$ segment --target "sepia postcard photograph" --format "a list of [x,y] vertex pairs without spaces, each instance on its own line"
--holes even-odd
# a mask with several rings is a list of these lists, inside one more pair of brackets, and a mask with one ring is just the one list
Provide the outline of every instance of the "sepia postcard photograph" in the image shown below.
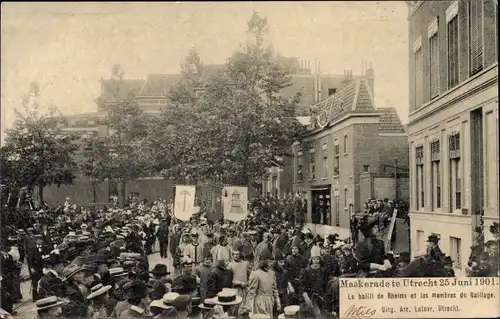
[[1,2],[0,249],[0,319],[107,318],[202,319],[279,319],[500,318],[500,285],[498,39],[498,0],[352,1],[111,2]]

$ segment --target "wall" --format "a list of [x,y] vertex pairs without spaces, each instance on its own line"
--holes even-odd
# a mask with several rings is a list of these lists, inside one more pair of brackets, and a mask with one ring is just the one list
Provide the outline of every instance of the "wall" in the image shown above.
[[[393,176],[383,177],[368,173],[365,173],[360,175],[360,200],[361,204],[365,202],[368,198],[378,199],[382,199],[387,198],[391,200],[395,199],[396,192],[395,191],[395,181]],[[405,177],[402,173],[403,176],[398,176],[398,191],[399,199],[409,199],[409,179],[406,173]]]
[[[470,216],[457,214],[449,214],[445,213],[435,214],[429,214],[414,212],[412,212],[410,225],[411,229],[411,250],[413,255],[419,252],[425,251],[425,242],[430,234],[433,233],[439,234],[441,239],[439,245],[444,254],[450,255],[450,236],[456,237],[461,239],[460,255],[461,257],[460,264],[455,261],[454,266],[459,266],[462,268],[456,270],[456,274],[459,275],[464,273],[464,268],[467,264],[470,252],[470,246],[472,246],[471,229]],[[424,240],[420,242],[420,248],[417,238],[417,231],[421,230],[424,234]],[[432,230],[429,229],[429,224],[432,224]]]
[[[378,199],[382,199],[387,198],[390,200],[396,199],[396,192],[395,181],[394,177],[374,177],[373,180],[373,189],[374,191],[373,198]],[[399,199],[409,199],[409,194],[408,189],[409,179],[406,177],[398,177],[398,187],[399,187],[398,191]]]
[[[448,90],[447,79],[448,79],[447,68],[447,36],[446,9],[455,1],[425,1],[409,19],[409,56],[410,112],[420,106],[415,107],[414,94],[415,85],[413,76],[414,72],[413,43],[420,35],[422,40],[423,64],[423,100],[424,104],[429,102],[429,59],[428,26],[437,15],[439,22],[438,29],[439,47],[440,93],[444,93]],[[498,35],[496,32],[496,16],[494,0],[484,0],[484,5],[483,9],[484,15],[484,69],[498,61],[496,51],[498,40]],[[459,23],[459,82],[463,82],[469,78],[469,58],[468,49],[469,45],[467,1],[459,1],[458,19]]]
[[[78,177],[73,185],[50,186],[44,188],[44,200],[50,205],[56,205],[64,202],[66,197],[69,197],[73,203],[80,205],[87,205],[92,202],[92,184],[88,177]],[[159,179],[144,179],[142,180],[128,182],[126,186],[126,195],[133,192],[138,192],[141,199],[145,197],[150,201],[152,201],[159,197],[165,199],[173,197],[172,189],[174,185],[172,181]],[[96,203],[109,203],[109,186],[107,181],[96,184]]]

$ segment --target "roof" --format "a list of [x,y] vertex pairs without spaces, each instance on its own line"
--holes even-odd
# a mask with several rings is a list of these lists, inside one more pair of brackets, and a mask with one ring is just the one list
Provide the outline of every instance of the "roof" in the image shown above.
[[111,79],[101,79],[101,92],[100,99],[106,102],[110,102],[115,101],[115,95],[118,94],[119,100],[123,100],[132,95],[138,95],[140,92],[145,82],[144,80],[132,79],[124,79],[116,81]]
[[[150,97],[164,97],[168,96],[171,89],[176,86],[180,82],[182,78],[182,74],[150,74],[147,78],[145,83],[139,96]],[[203,67],[202,81],[207,81],[215,77],[221,73],[224,69],[225,65],[215,64],[213,65],[208,65]]]
[[381,133],[406,133],[405,127],[402,123],[395,108],[391,107],[387,107],[385,108],[379,108],[378,110],[381,114],[380,118],[379,131]]
[[338,92],[317,104],[311,106],[311,110],[316,116],[318,120],[318,124],[322,127],[326,126],[327,124],[351,113],[365,113],[376,112],[375,104],[368,81],[364,78],[359,78],[353,80]]
[[139,96],[154,96],[163,97],[168,96],[171,89],[176,85],[177,85],[181,78],[181,74],[150,74],[147,78],[144,85],[141,90]]

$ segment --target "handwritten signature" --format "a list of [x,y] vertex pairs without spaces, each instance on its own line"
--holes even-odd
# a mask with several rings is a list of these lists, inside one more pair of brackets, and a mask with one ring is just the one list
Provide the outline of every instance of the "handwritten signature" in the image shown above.
[[364,307],[366,306],[358,306],[354,305],[350,307],[344,312],[344,318],[369,318],[375,315],[376,311],[375,309]]

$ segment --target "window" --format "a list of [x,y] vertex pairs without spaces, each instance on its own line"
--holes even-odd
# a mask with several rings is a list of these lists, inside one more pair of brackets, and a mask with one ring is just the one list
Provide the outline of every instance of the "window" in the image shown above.
[[363,172],[365,173],[369,173],[370,166],[368,165],[363,165]]
[[449,149],[450,167],[449,165],[450,173],[450,186],[449,190],[450,208],[450,213],[458,209],[461,209],[461,177],[462,175],[460,161],[460,133],[453,133],[449,138]]
[[447,69],[448,77],[448,89],[455,87],[459,82],[459,47],[458,10],[458,0],[450,6],[446,12],[447,25],[448,55],[448,71]]
[[421,45],[421,38],[419,37],[414,43],[413,47],[414,53],[413,61],[414,63],[414,88],[415,110],[421,107],[423,103],[423,57]]
[[310,162],[311,172],[311,180],[314,180],[316,177],[315,172],[316,174],[316,169],[315,158],[314,154],[311,154]]
[[348,154],[347,153],[348,141],[348,136],[346,135],[344,135],[343,143],[344,151],[344,155]]
[[327,176],[328,170],[328,158],[326,155],[323,159],[323,177],[326,178],[327,178],[328,174]]
[[454,263],[455,268],[461,269],[462,268],[461,263],[461,252],[460,254],[461,246],[461,239],[459,238],[454,237],[450,237],[450,256]]
[[423,146],[418,146],[420,147],[416,147],[416,171],[417,175],[416,180],[417,186],[416,184],[417,196],[416,200],[417,202],[417,206],[416,204],[417,209],[423,209],[425,205],[424,194],[424,153]]
[[340,154],[339,143],[337,139],[335,139],[334,142],[334,159],[333,172],[333,176],[339,176],[339,156]]
[[430,98],[433,99],[439,95],[439,50],[438,27],[438,19],[436,18],[429,26],[428,30],[429,42],[429,72],[430,94]]
[[344,190],[344,206],[346,209],[349,205],[348,200],[348,190],[346,187]]
[[469,33],[469,67],[470,65],[469,73],[471,76],[479,72],[483,69],[483,0],[469,0],[468,3]]
[[431,150],[431,177],[432,199],[432,208],[433,212],[436,208],[441,208],[441,181],[440,158],[440,141],[438,140],[432,142],[430,146]]
[[329,96],[336,93],[337,89],[335,88],[329,88],[328,91],[328,96]]
[[303,181],[303,161],[302,154],[300,153],[301,155],[298,156],[297,161],[297,181]]

